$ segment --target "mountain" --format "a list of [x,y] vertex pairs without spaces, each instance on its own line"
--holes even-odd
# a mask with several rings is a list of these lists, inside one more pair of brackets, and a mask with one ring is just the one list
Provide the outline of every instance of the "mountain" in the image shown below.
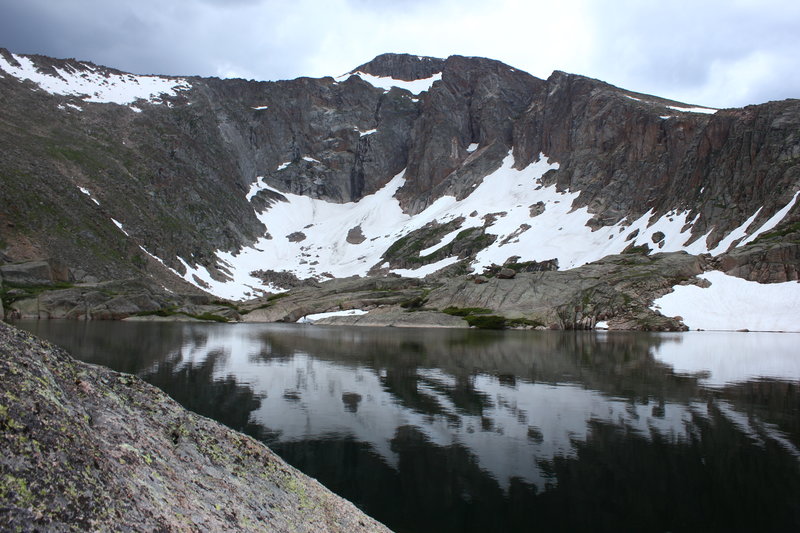
[[[800,261],[800,100],[789,100],[726,110],[709,109],[624,90],[594,79],[556,71],[545,81],[491,59],[455,56],[444,59],[384,53],[341,77],[267,82],[134,75],[80,61],[18,55],[0,49],[0,126],[1,160],[0,252],[6,289],[31,286],[28,264],[49,270],[45,281],[72,284],[67,316],[119,317],[136,311],[162,311],[176,294],[189,295],[205,306],[201,291],[236,301],[260,297],[259,306],[284,289],[348,286],[319,283],[334,278],[388,279],[394,275],[427,280],[403,282],[438,307],[473,304],[553,326],[589,328],[606,317],[633,328],[658,311],[652,303],[678,283],[709,283],[694,277],[713,269],[757,283],[797,281]],[[137,301],[108,306],[108,298],[89,302],[83,286],[137,279]],[[43,296],[30,290],[4,299],[21,314],[42,312]],[[583,283],[589,272],[611,270],[616,281],[601,288]],[[604,293],[601,304],[562,320],[565,309]],[[647,283],[620,289],[626,270],[635,269]],[[330,309],[298,306],[273,320]],[[535,277],[545,295],[529,295],[521,284]],[[460,284],[477,281],[474,292],[492,291],[466,300]],[[503,265],[514,279],[497,288],[495,276]],[[645,326],[675,328],[681,319]],[[638,301],[635,311],[624,298]],[[297,289],[281,302],[292,302]]]

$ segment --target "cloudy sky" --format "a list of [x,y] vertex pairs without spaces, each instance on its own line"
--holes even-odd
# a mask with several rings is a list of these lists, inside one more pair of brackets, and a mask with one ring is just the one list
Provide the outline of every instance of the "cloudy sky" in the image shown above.
[[456,54],[494,58],[545,79],[554,69],[591,76],[631,90],[713,107],[737,106],[800,96],[800,2],[789,0],[327,0],[0,0],[0,45],[16,53],[38,53],[59,57],[74,57],[136,73],[238,77],[268,80],[341,74],[383,52],[402,52],[439,57]]

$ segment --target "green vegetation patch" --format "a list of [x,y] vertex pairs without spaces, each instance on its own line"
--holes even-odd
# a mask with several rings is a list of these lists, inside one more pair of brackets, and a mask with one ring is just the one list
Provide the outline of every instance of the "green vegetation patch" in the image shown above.
[[497,330],[502,329],[506,329],[507,325],[507,321],[505,317],[494,315],[469,315],[464,317],[470,326],[480,329],[492,329]]
[[795,222],[775,231],[765,233],[761,235],[755,239],[750,243],[751,245],[762,241],[783,237],[790,234],[800,232],[800,222]]
[[537,320],[533,320],[524,318],[514,318],[512,319],[506,319],[506,327],[511,328],[534,327],[540,327],[546,325],[542,322]]
[[289,296],[289,292],[285,292],[283,293],[278,293],[270,295],[267,299],[268,302],[273,302],[279,299]]
[[409,299],[404,301],[400,303],[400,306],[410,311],[418,310],[421,309],[428,300],[427,294],[423,294]]
[[442,309],[442,312],[453,316],[457,316],[464,317],[472,315],[484,315],[492,313],[491,309],[476,307],[461,308],[452,306]]
[[0,298],[6,308],[17,301],[37,297],[44,292],[49,291],[73,288],[75,284],[63,282],[57,282],[47,285],[24,285],[6,282],[0,287]]

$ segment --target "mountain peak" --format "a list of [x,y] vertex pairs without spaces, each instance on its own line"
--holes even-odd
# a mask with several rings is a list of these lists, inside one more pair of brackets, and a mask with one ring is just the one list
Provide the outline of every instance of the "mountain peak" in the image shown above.
[[445,59],[407,54],[387,53],[377,56],[370,61],[355,68],[351,73],[360,72],[379,77],[389,77],[400,80],[411,81],[429,78],[443,70]]

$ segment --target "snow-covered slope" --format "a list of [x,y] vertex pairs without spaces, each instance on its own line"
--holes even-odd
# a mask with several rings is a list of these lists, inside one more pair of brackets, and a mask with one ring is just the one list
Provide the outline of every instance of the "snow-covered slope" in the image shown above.
[[42,90],[52,94],[76,96],[88,102],[99,103],[114,103],[122,105],[129,105],[140,99],[159,104],[163,96],[175,96],[178,91],[190,89],[189,83],[185,79],[154,76],[146,76],[112,72],[86,63],[65,64],[63,68],[52,67],[52,73],[42,72],[29,57],[12,54],[13,59],[19,64],[15,66],[0,54],[0,70],[20,80],[34,81]]
[[800,283],[792,281],[783,283],[762,284],[745,280],[716,271],[706,273],[700,277],[712,283],[709,287],[704,288],[692,285],[674,287],[674,291],[654,301],[654,307],[667,316],[681,316],[685,324],[692,329],[717,330],[736,330],[800,332]]
[[[217,252],[220,263],[231,276],[226,282],[216,281],[204,267],[193,268],[181,258],[187,272],[182,277],[197,285],[196,277],[215,295],[235,299],[251,298],[263,290],[279,290],[279,287],[266,287],[250,273],[256,270],[288,271],[303,279],[364,275],[375,266],[380,266],[383,254],[399,239],[431,222],[446,223],[463,217],[464,222],[435,245],[421,251],[420,256],[430,255],[453,240],[462,230],[487,225],[486,232],[497,236],[493,243],[478,253],[469,266],[475,273],[492,264],[503,264],[509,257],[518,256],[520,261],[541,261],[557,259],[560,269],[574,268],[622,251],[630,245],[649,245],[663,252],[684,250],[694,254],[709,253],[705,237],[691,240],[692,221],[688,212],[671,212],[655,219],[651,211],[634,220],[624,220],[615,225],[592,230],[587,224],[592,217],[586,207],[572,208],[580,191],[558,191],[555,185],[544,186],[541,179],[545,172],[559,167],[542,154],[538,161],[522,170],[513,169],[513,157],[510,152],[498,170],[486,177],[467,198],[441,197],[421,213],[412,216],[403,212],[395,195],[404,182],[402,172],[378,192],[353,203],[338,204],[299,195],[285,194],[286,202],[277,202],[257,215],[269,232],[261,240],[237,253]],[[710,251],[716,254],[722,253],[737,239],[749,240],[773,227],[797,199],[798,192],[787,207],[758,228],[747,232],[751,220],[731,233],[732,238]],[[411,277],[423,277],[458,261],[458,257],[449,257],[416,269],[397,269],[392,272]],[[246,195],[250,201],[262,190],[281,194],[258,178]],[[358,244],[347,242],[348,233],[359,226],[366,240]],[[487,222],[488,214],[495,220]]]

